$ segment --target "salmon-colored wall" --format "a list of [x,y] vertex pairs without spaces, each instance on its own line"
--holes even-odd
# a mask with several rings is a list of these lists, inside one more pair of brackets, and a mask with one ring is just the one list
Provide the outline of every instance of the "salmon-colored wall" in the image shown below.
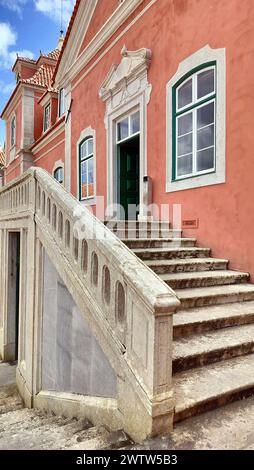
[[79,52],[79,54],[81,53],[90,41],[100,29],[108,18],[109,18],[119,5],[119,0],[99,0],[96,6],[93,16],[92,20],[89,26],[83,42]]
[[16,108],[16,153],[21,147],[21,137],[22,127],[22,100],[20,100]]
[[52,98],[51,101],[51,125],[53,126],[56,122],[58,115],[58,99],[56,98]]
[[46,170],[51,174],[52,174],[54,167],[56,162],[60,160],[64,163],[65,159],[64,156],[65,148],[65,144],[64,140],[65,136],[65,132],[64,131],[56,137],[49,143],[44,146],[44,147],[34,154],[34,162],[35,166],[38,166]]
[[30,78],[34,75],[36,71],[36,67],[32,68],[25,65],[21,65],[21,78],[24,79]]
[[[254,246],[253,242],[254,216],[251,205],[254,198],[254,160],[251,155],[254,144],[254,134],[252,130],[254,93],[253,85],[254,69],[254,17],[253,0],[233,0],[222,2],[218,0],[158,0],[121,38],[118,42],[73,90],[72,123],[72,193],[77,194],[77,166],[76,143],[82,130],[90,126],[96,129],[97,153],[97,195],[106,195],[106,133],[104,125],[105,105],[98,96],[98,91],[112,64],[121,62],[120,52],[124,43],[130,51],[143,47],[150,48],[153,54],[148,76],[153,88],[148,109],[148,133],[147,138],[148,160],[148,174],[153,180],[153,203],[182,204],[182,219],[199,219],[199,228],[195,230],[186,230],[184,235],[197,237],[199,245],[212,247],[214,256],[231,259],[231,267],[251,272],[254,281]],[[214,48],[226,48],[227,85],[227,125],[226,184],[215,185],[172,193],[165,193],[166,149],[166,85],[175,73],[180,62],[207,44]],[[129,22],[148,1],[144,1],[139,9],[130,17]],[[98,8],[96,22],[100,22]],[[77,78],[82,76],[83,70]]]
[[6,152],[7,164],[9,160],[10,143],[10,120],[7,120],[5,123],[5,138]]
[[20,176],[21,172],[20,171],[20,157],[18,157],[10,164],[5,173],[5,184],[9,183],[10,182],[14,179]]

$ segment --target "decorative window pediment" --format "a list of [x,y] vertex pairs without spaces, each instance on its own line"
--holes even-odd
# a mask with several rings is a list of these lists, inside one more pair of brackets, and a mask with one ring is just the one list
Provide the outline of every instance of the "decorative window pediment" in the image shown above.
[[145,48],[140,49],[136,51],[128,51],[125,45],[121,51],[122,59],[119,65],[113,65],[101,87],[100,92],[100,96],[104,101],[108,99],[111,95],[117,93],[122,87],[126,85],[140,75],[145,71],[146,72],[151,62],[151,57],[152,55],[150,50]]

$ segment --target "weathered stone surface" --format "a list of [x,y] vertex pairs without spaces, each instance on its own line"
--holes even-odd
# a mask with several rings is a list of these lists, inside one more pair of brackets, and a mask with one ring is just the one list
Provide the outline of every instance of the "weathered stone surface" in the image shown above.
[[129,447],[134,450],[194,450],[254,450],[254,398],[252,397],[219,408],[215,410],[188,419],[188,420],[175,424],[174,431],[169,435],[147,440],[141,444]]
[[194,247],[196,243],[196,239],[192,238],[180,238],[169,238],[136,238],[130,239],[132,238],[122,239],[122,240],[130,249],[143,248],[161,248],[186,247],[184,246]]
[[175,291],[177,295],[181,302],[181,309],[187,308],[202,307],[202,306],[224,304],[234,302],[254,300],[254,285],[250,284],[238,284],[236,285],[216,286],[210,287],[206,287],[183,289],[176,289]]
[[207,331],[211,331],[226,327],[246,324],[254,322],[254,302],[248,301],[250,302],[243,302],[209,306],[191,309],[181,310],[174,316],[173,320],[174,330],[173,329],[174,338],[177,338]]
[[178,258],[180,259],[187,258],[205,258],[209,257],[210,253],[210,248],[199,248],[185,247],[181,248],[174,247],[176,248],[135,248],[133,251],[140,259],[145,260],[170,260]]
[[234,357],[254,352],[254,324],[249,325],[239,326],[222,329],[212,332],[208,332],[194,335],[190,337],[185,337],[175,340],[173,346],[173,371],[175,372],[205,365],[214,362],[220,361]]
[[176,403],[175,408],[175,421],[179,421],[193,415],[228,403],[243,396],[248,396],[254,392],[254,377],[253,373],[254,367],[254,354],[248,355],[239,357],[198,368],[182,372],[175,375],[174,380],[175,399]]
[[228,261],[214,258],[198,258],[176,259],[178,258],[170,260],[150,260],[144,261],[146,265],[150,267],[152,270],[158,274],[194,272],[200,271],[200,272],[204,271],[223,270],[227,269]]
[[160,275],[160,278],[169,285],[172,289],[180,289],[200,287],[207,287],[219,285],[237,284],[241,283],[248,282],[249,277],[249,273],[243,273],[229,270],[225,271],[220,270],[220,271],[199,272],[191,273],[166,274]]

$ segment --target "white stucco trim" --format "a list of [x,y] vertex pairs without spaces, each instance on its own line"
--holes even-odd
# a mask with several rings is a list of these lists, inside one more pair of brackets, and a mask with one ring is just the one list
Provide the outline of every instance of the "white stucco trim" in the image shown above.
[[[71,138],[71,129],[72,115],[70,111],[68,114],[68,120],[66,117],[64,122],[65,130],[65,181],[65,187],[70,193],[71,191],[71,143],[72,145]],[[70,109],[71,103],[72,98],[71,85],[69,85],[65,87],[65,100],[66,112]]]
[[93,138],[93,144],[94,172],[94,197],[82,200],[78,201],[82,204],[86,206],[91,206],[96,204],[96,179],[97,181],[96,174],[96,130],[91,127],[87,127],[86,129],[82,130],[79,138],[77,142],[77,154],[76,152],[77,158],[77,191],[76,196],[78,200],[79,200],[79,183],[80,185],[79,176],[79,149],[80,145],[86,138],[91,137]]
[[29,88],[23,88],[22,115],[22,120],[21,143],[21,148],[28,148],[34,141],[34,105],[35,101],[34,90]]
[[[184,60],[180,63],[177,71],[167,84],[166,101],[166,192],[172,192],[211,185],[225,183],[226,177],[226,52],[225,48],[217,49],[213,49],[208,45],[207,45]],[[186,74],[195,68],[209,61],[216,61],[217,78],[216,101],[216,168],[215,172],[201,175],[180,180],[172,181],[172,164],[173,160],[172,149],[172,143],[173,139],[172,130],[172,94],[174,85]]]
[[[76,44],[75,53],[74,55],[70,49],[74,48],[74,44],[71,48],[71,41],[68,41],[68,44],[65,50],[56,75],[56,82],[62,85],[70,82],[86,65],[99,50],[115,32],[128,18],[139,5],[141,4],[142,0],[130,0],[123,2],[116,8],[112,14],[106,21],[78,57],[76,57],[78,44],[81,45],[84,38],[84,34],[87,30],[93,15],[97,2],[98,1],[90,0],[86,2],[81,2],[71,36],[72,38],[79,33],[79,40]],[[83,23],[79,20],[83,17]],[[72,60],[68,58],[72,56]]]

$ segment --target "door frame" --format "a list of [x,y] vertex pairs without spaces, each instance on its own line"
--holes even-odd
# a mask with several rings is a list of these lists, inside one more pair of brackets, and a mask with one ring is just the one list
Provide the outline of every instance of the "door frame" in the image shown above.
[[[123,145],[136,139],[138,139],[139,148],[138,165],[138,175],[140,180],[140,133],[137,133],[122,141],[118,142],[117,143],[117,198],[120,208],[121,206],[121,155],[121,148]],[[129,219],[128,217],[129,213],[127,207],[127,214],[125,210],[126,221],[127,220],[136,220],[136,218],[134,219]],[[139,184],[139,188],[138,201],[139,199],[138,208],[140,205],[140,186]],[[121,216],[119,216],[119,219],[121,219]]]
[[[7,314],[5,322],[5,355],[4,360],[15,361],[19,359],[20,345],[20,329],[21,315],[20,317],[21,309],[21,283],[22,255],[21,251],[22,245],[22,237],[21,230],[16,230],[9,229],[7,232],[7,248],[6,252],[7,256],[6,271],[6,305],[7,309],[6,312]],[[18,278],[16,279],[15,294],[15,314],[13,311],[11,316],[10,313],[10,306],[9,302],[10,300],[9,296],[10,282],[11,245],[10,238],[16,233],[18,241],[17,248],[20,251],[15,254],[19,260],[19,267]],[[17,302],[17,296],[18,298],[18,305]]]
[[112,96],[107,103],[106,115],[104,120],[107,133],[107,207],[106,216],[108,219],[119,218],[119,213],[117,187],[117,153],[116,132],[117,122],[124,116],[136,111],[140,111],[140,159],[139,163],[140,173],[140,179],[139,183],[140,193],[140,208],[138,220],[147,220],[146,203],[147,199],[145,179],[147,176],[147,107],[149,103],[152,87],[148,82],[147,77],[147,69],[141,78],[134,80],[131,84],[132,89],[127,92],[122,89]]

